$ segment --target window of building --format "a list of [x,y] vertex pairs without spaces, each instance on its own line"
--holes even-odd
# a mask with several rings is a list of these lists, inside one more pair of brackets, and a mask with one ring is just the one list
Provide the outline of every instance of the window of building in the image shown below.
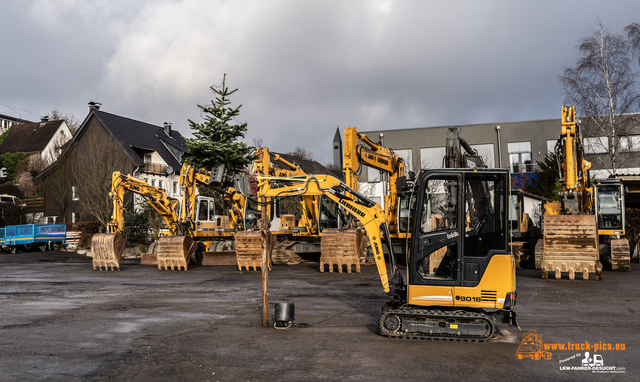
[[163,180],[159,180],[158,183],[158,187],[162,189],[163,189]]
[[629,150],[630,151],[640,151],[640,136],[638,135],[634,135],[628,137],[630,145]]
[[156,181],[155,179],[151,179],[151,186],[155,187]]
[[420,162],[421,168],[426,169],[432,169],[443,168],[443,160],[446,154],[446,150],[445,147],[436,147],[432,148],[420,148]]
[[553,153],[555,152],[555,146],[557,142],[557,140],[547,140],[547,151]]
[[531,151],[531,142],[512,142],[508,144],[508,149],[510,168],[511,173],[528,173],[533,172],[533,167]]
[[144,162],[147,163],[151,163],[152,161],[152,155],[150,154],[145,154],[144,157]]
[[71,215],[72,224],[76,223],[76,213],[72,212]]
[[381,174],[379,170],[366,166],[367,170],[367,182],[372,183],[376,183],[381,181]]
[[77,194],[76,191],[76,187],[74,186],[73,185],[71,190],[72,192],[72,200],[77,200],[79,199]]
[[583,143],[586,154],[597,154],[604,153],[608,152],[608,137],[590,137],[583,139]]
[[405,172],[412,171],[413,171],[412,153],[412,149],[398,149],[393,152],[403,159]]
[[496,168],[495,161],[494,144],[490,144],[484,144],[470,145],[472,149],[476,150],[478,154],[489,168]]

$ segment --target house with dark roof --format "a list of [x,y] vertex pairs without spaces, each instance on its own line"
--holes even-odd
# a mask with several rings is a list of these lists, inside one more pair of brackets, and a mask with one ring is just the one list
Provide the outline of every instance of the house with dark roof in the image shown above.
[[31,123],[40,119],[39,115],[29,111],[23,110],[9,106],[4,105],[0,105],[0,134],[4,132],[14,125],[18,124],[27,123]]
[[178,182],[183,159],[188,151],[184,137],[167,123],[162,126],[155,125],[110,113],[100,110],[100,104],[91,102],[89,106],[89,112],[74,136],[68,143],[58,161],[37,176],[44,183],[45,213],[49,221],[72,223],[78,221],[97,220],[104,224],[109,218],[111,207],[106,196],[111,184],[111,175],[115,170],[147,181],[151,185],[163,188],[170,197],[180,198],[181,192]]
[[39,123],[26,123],[14,125],[9,129],[7,136],[0,146],[0,155],[7,153],[15,153],[20,152],[30,154],[39,154],[39,156],[46,165],[49,165],[55,161],[61,152],[63,145],[71,139],[72,135],[65,121],[59,120],[49,121],[47,117],[43,117]]

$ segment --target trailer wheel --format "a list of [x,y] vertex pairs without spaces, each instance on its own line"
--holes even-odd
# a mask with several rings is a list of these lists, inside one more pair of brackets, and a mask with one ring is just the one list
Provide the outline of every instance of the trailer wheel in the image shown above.
[[43,252],[45,252],[47,249],[47,245],[45,244],[43,244],[39,246],[39,249]]

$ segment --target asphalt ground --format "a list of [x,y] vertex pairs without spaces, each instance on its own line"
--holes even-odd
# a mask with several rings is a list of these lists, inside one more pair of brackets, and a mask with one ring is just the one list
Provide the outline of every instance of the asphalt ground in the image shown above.
[[[640,342],[640,265],[632,262],[632,272],[604,272],[602,281],[540,279],[540,270],[517,270],[519,329],[500,324],[494,339],[486,343],[389,339],[380,335],[376,326],[380,309],[387,299],[381,287],[375,266],[362,266],[361,274],[320,273],[317,263],[274,267],[269,277],[270,318],[273,323],[273,302],[295,303],[295,326],[285,330],[262,327],[261,292],[261,273],[224,266],[213,267],[193,266],[187,272],[158,271],[157,267],[139,265],[137,260],[123,260],[121,272],[93,272],[90,259],[63,251],[0,255],[0,381],[311,381],[336,380],[349,381],[459,381],[640,380],[639,354]],[[534,330],[541,335],[551,359],[516,359],[523,335]],[[581,368],[587,347],[602,358],[602,368],[587,366],[582,370],[567,370],[561,368]],[[608,350],[608,344],[621,347],[625,350]],[[550,345],[564,345],[566,350],[552,349]]]

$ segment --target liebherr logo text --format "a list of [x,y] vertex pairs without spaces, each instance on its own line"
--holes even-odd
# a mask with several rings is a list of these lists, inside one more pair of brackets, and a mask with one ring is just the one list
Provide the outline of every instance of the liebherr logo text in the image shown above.
[[340,200],[340,204],[341,204],[353,212],[362,217],[365,217],[365,213],[354,207],[355,206],[350,205],[342,199]]
[[456,231],[453,232],[446,235],[447,239],[449,239],[454,238],[459,236],[459,233]]

